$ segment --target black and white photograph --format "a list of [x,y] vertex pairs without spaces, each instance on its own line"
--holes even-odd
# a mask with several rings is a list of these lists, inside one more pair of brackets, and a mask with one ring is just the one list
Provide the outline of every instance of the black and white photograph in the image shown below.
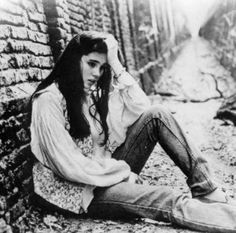
[[0,233],[163,233],[190,233],[195,232],[236,233],[236,0],[0,0]]

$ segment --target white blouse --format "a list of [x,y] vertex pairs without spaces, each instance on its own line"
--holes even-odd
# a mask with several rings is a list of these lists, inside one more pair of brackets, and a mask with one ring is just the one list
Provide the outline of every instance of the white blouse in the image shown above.
[[[78,142],[71,137],[67,128],[68,122],[65,110],[65,100],[55,83],[40,91],[40,95],[36,95],[33,100],[31,126],[30,125],[31,135],[31,150],[40,163],[36,164],[33,170],[35,192],[54,204],[74,212],[78,213],[86,211],[93,197],[93,189],[97,186],[104,187],[116,184],[128,178],[130,174],[130,166],[124,161],[120,160],[116,160],[111,157],[111,152],[125,141],[127,129],[130,125],[134,123],[147,107],[151,105],[148,98],[133,78],[127,71],[123,75],[113,82],[113,90],[109,96],[107,123],[109,130],[109,148],[114,148],[109,150],[107,146],[99,146],[104,136],[99,134],[101,129],[99,125],[91,117],[88,110],[92,100],[89,96],[83,106],[84,114],[90,125],[91,132],[92,150],[84,151],[82,147],[84,143]],[[55,198],[55,184],[55,179],[53,182],[52,176],[59,180],[63,178],[62,182],[68,181],[73,186],[78,186],[81,198],[77,207],[73,206],[69,207],[64,204],[60,204],[58,200],[58,193]],[[43,175],[48,174],[51,178],[46,178],[48,182],[42,182]],[[45,196],[45,185],[49,187]],[[64,191],[65,199],[67,194]],[[83,210],[81,212],[80,206]]]

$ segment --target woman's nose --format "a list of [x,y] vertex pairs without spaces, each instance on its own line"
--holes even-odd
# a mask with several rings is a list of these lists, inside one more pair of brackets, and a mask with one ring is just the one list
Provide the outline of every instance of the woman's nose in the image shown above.
[[93,72],[93,76],[96,78],[99,78],[101,76],[101,72],[100,68],[94,68]]

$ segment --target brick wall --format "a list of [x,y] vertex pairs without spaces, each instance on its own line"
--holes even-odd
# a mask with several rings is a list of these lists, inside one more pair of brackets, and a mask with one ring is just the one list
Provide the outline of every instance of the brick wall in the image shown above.
[[156,94],[156,86],[160,80],[161,74],[166,67],[171,65],[172,62],[175,58],[182,47],[182,42],[190,37],[189,31],[187,30],[184,16],[179,12],[178,16],[175,14],[178,9],[175,4],[175,0],[151,0],[147,1],[141,0],[133,0],[133,6],[134,30],[136,40],[135,53],[136,51],[138,73],[139,73],[142,86],[146,93],[151,94]]
[[51,49],[49,45],[49,36],[47,32],[48,28],[42,2],[25,0],[19,1],[7,0],[9,1],[1,1],[0,6],[0,136],[0,218],[4,218],[7,223],[14,221],[23,213],[27,198],[30,192],[32,179],[31,177],[32,157],[30,153],[29,144],[30,139],[29,130],[29,126],[27,123],[27,102],[30,95],[33,91],[37,82],[43,79],[50,71],[53,65],[53,59]]
[[208,21],[200,30],[200,35],[209,40],[217,52],[218,58],[220,62],[226,69],[230,71],[236,81],[236,53],[235,49],[236,43],[235,44],[236,38],[236,1],[230,0],[222,0],[216,9],[216,11],[212,17]]
[[126,63],[130,71],[135,68],[135,58],[132,53],[133,43],[130,36],[131,27],[129,23],[129,14],[126,0],[118,1],[92,0],[2,0],[0,2],[0,230],[6,224],[14,225],[14,223],[23,213],[28,204],[29,197],[32,192],[32,182],[31,171],[33,160],[29,145],[30,139],[28,120],[28,113],[27,104],[30,96],[39,82],[49,74],[55,62],[72,36],[82,30],[96,30],[112,32],[116,35],[119,41],[126,59]]

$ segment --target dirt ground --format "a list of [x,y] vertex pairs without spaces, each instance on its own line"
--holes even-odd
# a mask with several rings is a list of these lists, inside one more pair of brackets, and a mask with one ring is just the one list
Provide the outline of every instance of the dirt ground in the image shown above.
[[[211,163],[215,178],[221,188],[225,190],[231,197],[236,198],[236,136],[236,128],[231,123],[213,119],[223,99],[217,98],[218,94],[213,84],[209,82],[209,75],[212,77],[217,74],[225,77],[229,74],[221,67],[217,63],[214,59],[209,46],[204,42],[200,42],[201,50],[194,48],[188,48],[183,52],[170,70],[164,76],[172,80],[163,84],[159,88],[164,88],[168,87],[168,90],[174,90],[177,94],[172,97],[163,97],[156,95],[151,97],[153,104],[162,104],[168,108],[174,115],[187,134],[200,149],[204,155]],[[21,223],[26,232],[45,233],[64,232],[62,233],[75,232],[89,232],[93,233],[112,232],[119,233],[123,232],[148,233],[154,232],[163,233],[189,233],[194,231],[184,229],[168,224],[147,219],[138,219],[117,221],[105,220],[81,219],[75,216],[70,216],[53,211],[43,209],[38,206],[32,205],[27,213],[27,217],[23,219]],[[141,174],[142,178],[152,185],[166,185],[182,192],[188,192],[188,188],[185,182],[186,178],[179,169],[169,158],[167,154],[157,145],[154,150]],[[223,92],[226,84],[222,78],[222,90]],[[205,99],[209,97],[208,101],[201,101]],[[192,54],[197,51],[199,55]],[[205,73],[209,73],[207,78]]]

